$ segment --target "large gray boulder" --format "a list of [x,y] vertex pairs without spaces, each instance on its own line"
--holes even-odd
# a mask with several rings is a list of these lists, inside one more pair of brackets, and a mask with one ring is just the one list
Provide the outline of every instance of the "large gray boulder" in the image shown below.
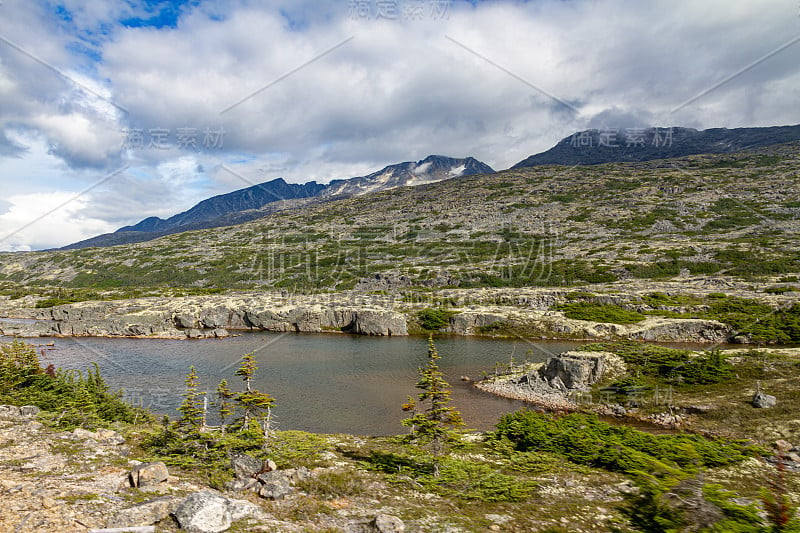
[[551,384],[561,382],[566,389],[582,389],[590,386],[598,380],[604,371],[604,357],[590,352],[567,352],[556,357],[549,358],[541,370],[541,377]]
[[163,496],[117,512],[107,523],[107,528],[116,528],[142,526],[151,525],[167,518],[176,506],[178,501],[168,496]]
[[157,485],[168,480],[168,471],[166,465],[162,462],[153,462],[151,463],[142,463],[134,466],[129,474],[129,479],[132,487],[140,487]]
[[190,495],[179,504],[173,513],[181,528],[191,533],[217,533],[227,530],[232,525],[232,515],[228,505],[228,499],[221,495],[211,491],[201,491]]
[[769,395],[762,392],[758,392],[753,396],[752,403],[753,407],[758,408],[769,408],[773,407],[777,404],[777,400],[775,396]]
[[373,530],[377,533],[404,533],[405,529],[405,526],[401,519],[395,516],[386,514],[379,514],[374,519],[371,524]]
[[232,522],[245,519],[252,519],[259,520],[266,519],[267,515],[255,504],[242,500],[230,499],[212,490],[204,490],[190,495],[178,504],[173,513],[181,528],[191,533],[217,533],[226,530],[231,527]]

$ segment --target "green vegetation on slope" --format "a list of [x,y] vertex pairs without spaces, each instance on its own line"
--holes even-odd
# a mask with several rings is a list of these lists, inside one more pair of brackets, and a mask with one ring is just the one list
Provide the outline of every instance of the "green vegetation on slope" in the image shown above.
[[340,290],[376,285],[376,274],[405,278],[400,287],[458,286],[463,287],[559,286],[610,281],[632,277],[656,279],[677,276],[683,272],[748,277],[800,274],[800,243],[797,230],[799,184],[792,174],[798,165],[797,143],[764,148],[733,156],[694,156],[667,161],[576,167],[546,167],[513,169],[488,176],[466,177],[287,210],[241,225],[172,235],[150,242],[115,247],[19,254],[0,254],[0,280],[13,284],[123,290],[156,287],[317,291]]

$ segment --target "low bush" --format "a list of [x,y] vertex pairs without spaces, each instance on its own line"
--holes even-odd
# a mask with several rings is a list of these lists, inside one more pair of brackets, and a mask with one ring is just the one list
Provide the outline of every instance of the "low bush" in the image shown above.
[[450,318],[456,314],[456,312],[443,309],[426,308],[417,313],[417,317],[422,328],[428,331],[437,331],[446,326],[449,325]]
[[679,479],[704,467],[712,467],[732,464],[763,451],[740,442],[706,438],[696,435],[655,435],[622,426],[614,426],[599,420],[596,415],[572,414],[561,417],[525,410],[521,410],[502,417],[492,438],[509,440],[517,451],[526,452],[534,451],[556,453],[575,463],[625,474],[638,480],[647,482]]
[[691,351],[671,348],[647,343],[631,341],[622,341],[609,343],[596,343],[585,345],[580,349],[588,351],[609,351],[622,357],[628,368],[629,375],[636,379],[642,376],[661,379],[671,383],[684,384],[709,384],[723,382],[733,378],[732,367],[721,351],[715,350],[696,357],[690,357]]
[[51,365],[45,369],[41,367],[36,350],[33,346],[20,341],[0,345],[0,403],[16,405],[35,405],[42,409],[53,413],[53,424],[64,429],[73,429],[79,426],[90,429],[116,422],[136,423],[153,420],[152,415],[145,410],[134,407],[124,401],[122,391],[111,391],[101,376],[96,364],[84,374],[76,370],[57,369]]
[[629,310],[614,304],[605,304],[586,302],[571,302],[556,306],[557,309],[563,311],[566,317],[572,319],[621,324],[632,324],[637,323],[645,319],[645,315],[638,312]]

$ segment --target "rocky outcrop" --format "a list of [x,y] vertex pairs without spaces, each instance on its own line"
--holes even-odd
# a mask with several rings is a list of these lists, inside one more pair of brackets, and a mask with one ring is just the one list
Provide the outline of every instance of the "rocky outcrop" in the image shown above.
[[594,383],[610,374],[615,375],[625,374],[624,363],[619,356],[608,352],[594,352],[570,351],[548,359],[545,363],[530,366],[520,372],[479,381],[476,385],[479,389],[502,396],[527,401],[550,410],[572,410],[578,407],[571,398],[572,393],[588,390]]
[[247,518],[259,518],[265,515],[258,506],[243,500],[233,500],[215,491],[205,490],[190,495],[180,502],[173,513],[181,528],[190,533],[220,533],[230,528],[233,522]]
[[176,499],[168,496],[161,496],[119,511],[107,522],[107,528],[117,528],[132,527],[153,525],[162,520],[166,519],[176,509],[178,502]]
[[154,462],[152,463],[142,463],[134,466],[129,475],[131,486],[136,488],[157,485],[168,480],[168,470],[163,462]]
[[[563,312],[552,310],[555,304],[573,300],[620,305],[644,312],[652,309],[640,299],[655,290],[676,292],[676,288],[665,283],[632,282],[627,292],[610,293],[609,286],[595,286],[598,293],[583,290],[571,293],[564,289],[540,288],[503,289],[443,289],[431,293],[431,302],[409,303],[399,294],[375,294],[359,291],[309,295],[262,292],[243,292],[234,294],[167,298],[158,297],[96,302],[83,302],[44,309],[14,306],[16,302],[0,296],[0,314],[14,319],[0,319],[0,331],[6,335],[24,337],[87,336],[171,338],[220,338],[239,331],[310,332],[342,332],[366,335],[391,336],[407,335],[419,309],[441,306],[441,301],[447,301],[453,314],[442,331],[462,335],[489,335],[552,339],[597,340],[635,339],[644,341],[717,343],[732,341],[747,343],[751,340],[739,335],[729,326],[715,320],[670,318],[650,316],[637,323],[625,325],[567,318]],[[684,285],[699,294],[718,289],[690,279]],[[790,306],[797,297],[770,294],[771,305]],[[28,298],[18,300],[29,307],[35,301]],[[737,289],[742,298],[756,295]],[[682,313],[687,309],[666,309]]]
[[734,332],[733,328],[723,323],[714,320],[692,319],[665,319],[649,319],[634,327],[629,327],[625,337],[638,340],[668,342],[711,342],[716,343],[728,341]]
[[345,303],[317,301],[310,299],[294,301],[275,295],[249,295],[184,298],[147,298],[125,301],[83,302],[44,309],[27,309],[27,321],[0,322],[0,333],[11,336],[26,337],[75,336],[176,338],[219,338],[228,336],[233,331],[318,332],[330,331],[379,336],[408,335],[406,316],[388,306],[376,305],[349,305]]
[[550,383],[558,383],[567,389],[581,389],[589,387],[603,375],[605,364],[605,356],[590,352],[568,352],[556,357],[549,358],[537,376]]

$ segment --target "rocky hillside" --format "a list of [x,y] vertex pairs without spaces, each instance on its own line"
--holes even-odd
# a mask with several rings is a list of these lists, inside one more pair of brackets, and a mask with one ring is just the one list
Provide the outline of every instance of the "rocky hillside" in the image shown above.
[[157,217],[149,217],[134,225],[121,228],[115,232],[101,235],[63,247],[64,250],[92,247],[102,247],[149,241],[163,236],[186,231],[232,225],[259,218],[270,212],[291,207],[293,200],[314,197],[327,187],[314,181],[303,184],[290,184],[279,178],[275,180],[207,199],[199,203],[187,211],[177,214],[165,220]]
[[728,153],[800,140],[800,125],[756,128],[715,128],[700,131],[692,128],[670,127],[660,128],[594,129],[577,132],[563,139],[555,146],[545,152],[533,155],[518,163],[511,168],[519,168],[546,165],[591,165],[614,162],[645,161],[681,157],[697,154],[711,154]]
[[258,219],[275,212],[328,200],[333,197],[350,197],[399,187],[412,186],[470,175],[492,173],[491,167],[471,157],[459,159],[436,155],[432,155],[418,162],[406,162],[389,166],[367,176],[336,180],[327,185],[319,184],[313,181],[302,184],[287,183],[281,178],[204,200],[188,210],[164,220],[157,217],[149,217],[134,225],[121,228],[113,233],[101,235],[63,247],[63,250],[111,246],[149,241],[167,235],[189,231],[235,225]]
[[11,290],[27,284],[104,288],[171,287],[262,289],[314,292],[349,290],[396,292],[410,288],[560,286],[634,279],[659,279],[690,275],[725,275],[793,280],[800,270],[800,178],[800,145],[794,143],[729,155],[705,155],[659,161],[575,167],[533,167],[396,189],[284,211],[241,225],[169,235],[150,242],[105,248],[45,252],[0,254],[0,279]]
[[327,197],[334,196],[356,196],[368,193],[391,189],[398,187],[411,186],[436,182],[457,177],[493,173],[493,169],[487,165],[471,157],[459,159],[436,155],[431,155],[417,162],[407,162],[388,166],[381,170],[367,176],[348,179],[332,181],[322,195]]

